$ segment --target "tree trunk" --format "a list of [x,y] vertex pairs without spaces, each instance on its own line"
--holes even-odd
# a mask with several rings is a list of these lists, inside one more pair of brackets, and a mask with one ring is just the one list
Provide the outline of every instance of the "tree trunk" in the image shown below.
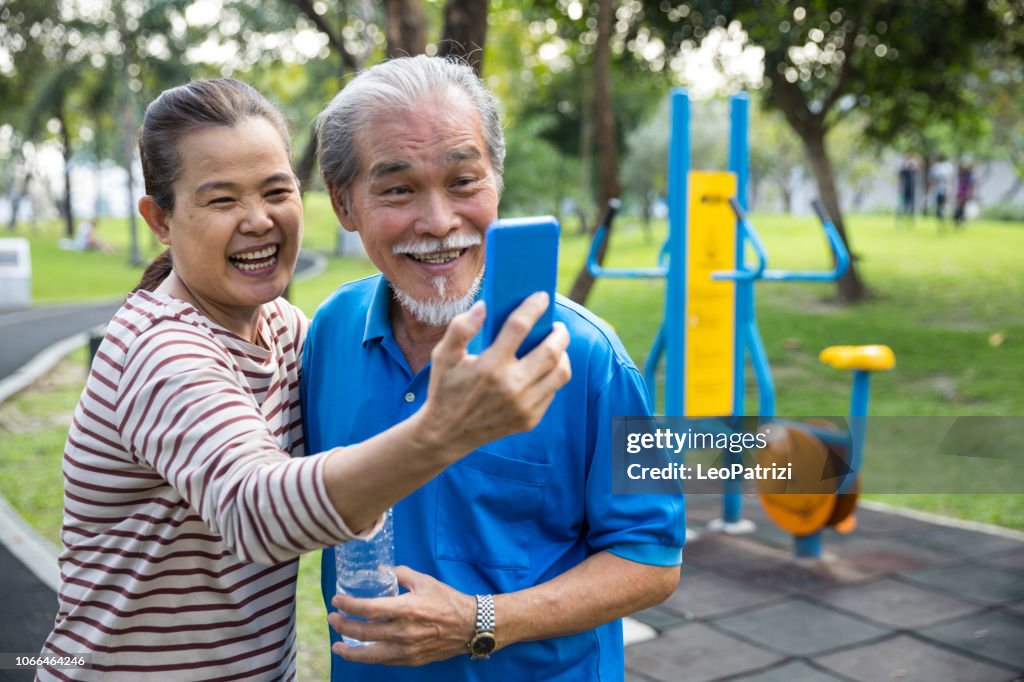
[[303,193],[307,190],[313,177],[313,171],[316,165],[317,139],[315,125],[310,128],[310,137],[303,151],[302,155],[298,160],[296,164],[296,174],[298,178],[300,187],[300,192]]
[[[594,118],[594,97],[592,83],[585,79],[580,91],[580,136],[579,171],[580,205],[591,199],[593,195]],[[589,233],[588,222],[585,218],[582,206],[578,205],[577,210],[581,217],[579,228],[579,234]]]
[[844,224],[841,211],[831,162],[827,154],[824,131],[818,126],[808,130],[799,131],[815,178],[821,200],[850,255],[850,262],[847,271],[838,281],[838,291],[840,299],[849,303],[861,302],[866,296],[866,290],[857,273],[856,262]]
[[7,232],[16,232],[18,210],[24,198],[28,192],[28,188],[32,177],[32,169],[26,163],[25,172],[20,184],[20,188],[16,188],[12,195],[11,204],[11,213],[7,227]]
[[386,55],[391,58],[424,54],[426,46],[426,22],[421,0],[383,0],[387,21],[387,27],[386,32],[387,44]]
[[65,236],[70,239],[74,239],[74,218],[72,210],[72,194],[69,163],[70,163],[71,147],[70,136],[62,103],[57,110],[57,116],[61,130],[64,180],[65,180],[65,191],[62,203],[62,211],[65,221]]
[[134,153],[134,135],[135,127],[134,112],[130,97],[122,104],[121,115],[121,143],[123,166],[126,172],[126,188],[128,195],[127,202],[129,238],[130,236],[129,264],[136,268],[144,264],[140,250],[138,232],[137,210],[134,199],[135,187],[133,171]]
[[793,188],[785,177],[777,176],[775,178],[777,186],[780,192],[783,203],[783,210],[785,214],[790,215],[792,214],[792,196]]
[[464,58],[479,75],[482,71],[482,62],[487,32],[488,0],[447,0],[444,9],[444,27],[437,54],[441,56],[455,56]]
[[[610,199],[620,197],[621,191],[618,176],[618,166],[614,111],[611,98],[612,91],[610,46],[615,10],[613,0],[600,0],[598,14],[598,33],[594,54],[594,101],[596,129],[595,134],[598,182],[597,193],[597,224],[604,212]],[[593,284],[593,278],[585,265],[578,274],[569,295],[572,300],[584,305]],[[609,230],[597,254],[598,263],[603,262],[611,234]]]

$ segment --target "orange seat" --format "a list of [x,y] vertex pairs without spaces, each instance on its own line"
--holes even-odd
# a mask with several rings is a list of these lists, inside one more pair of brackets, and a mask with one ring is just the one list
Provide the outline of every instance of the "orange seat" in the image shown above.
[[887,345],[862,345],[860,346],[831,346],[822,350],[818,357],[820,361],[838,369],[873,371],[883,371],[892,369],[895,365],[895,357],[893,352]]

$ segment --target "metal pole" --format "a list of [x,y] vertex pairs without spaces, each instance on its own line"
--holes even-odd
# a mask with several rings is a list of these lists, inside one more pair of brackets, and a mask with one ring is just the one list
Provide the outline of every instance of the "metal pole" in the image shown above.
[[[744,212],[748,209],[749,149],[749,97],[745,94],[737,94],[730,99],[730,132],[728,170],[737,177],[737,200]],[[740,279],[735,282],[735,347],[733,400],[733,415],[740,417],[746,414],[745,402],[746,335],[754,316],[753,299],[754,280],[750,279]],[[742,520],[742,484],[740,480],[727,479],[723,484],[722,519],[727,524],[735,524]],[[736,234],[735,270],[739,271],[745,268],[746,237],[738,219],[735,226]],[[740,462],[742,454],[729,453],[728,458],[729,465]]]
[[682,88],[674,88],[671,97],[671,128],[669,152],[668,186],[669,208],[669,245],[670,257],[667,278],[667,289],[665,315],[666,339],[665,414],[669,416],[684,416],[684,387],[683,383],[686,312],[685,308],[686,244],[688,201],[688,176],[690,168],[690,105],[687,93]]

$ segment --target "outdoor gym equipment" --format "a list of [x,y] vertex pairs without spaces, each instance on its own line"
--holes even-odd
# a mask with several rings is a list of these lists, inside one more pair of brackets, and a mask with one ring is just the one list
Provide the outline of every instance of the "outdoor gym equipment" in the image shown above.
[[[664,278],[666,282],[664,317],[645,362],[644,373],[653,403],[656,399],[656,373],[661,357],[665,357],[663,414],[682,417],[744,417],[746,360],[750,359],[758,389],[758,414],[763,422],[773,421],[776,411],[774,381],[756,318],[754,286],[757,281],[836,281],[849,266],[849,252],[819,201],[813,202],[836,264],[828,271],[795,271],[768,269],[768,253],[746,214],[749,173],[749,99],[744,93],[731,97],[728,172],[690,171],[690,101],[684,89],[674,89],[671,96],[671,128],[668,177],[669,235],[653,268],[604,268],[596,259],[619,204],[613,201],[595,234],[588,257],[588,269],[595,278]],[[776,433],[786,435],[772,442],[771,454],[828,463],[829,453],[841,455],[842,461],[833,464],[832,490],[820,500],[767,486],[762,498],[771,519],[794,534],[794,551],[799,556],[821,556],[820,529],[829,522],[851,529],[850,518],[862,456],[871,371],[888,369],[895,363],[891,351],[885,346],[832,347],[822,351],[821,360],[836,367],[854,370],[849,429],[841,429],[829,424],[785,423]],[[741,480],[724,480],[722,518],[712,523],[710,528],[730,533],[750,532],[755,525],[742,517]],[[742,461],[742,454],[726,453],[725,467]],[[747,248],[753,251],[755,262],[748,263]]]

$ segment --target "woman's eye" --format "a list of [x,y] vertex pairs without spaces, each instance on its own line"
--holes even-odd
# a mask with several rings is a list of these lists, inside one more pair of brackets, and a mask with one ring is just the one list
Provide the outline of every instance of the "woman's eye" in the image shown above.
[[408,194],[410,190],[404,186],[397,186],[389,188],[385,191],[385,194],[397,196]]

